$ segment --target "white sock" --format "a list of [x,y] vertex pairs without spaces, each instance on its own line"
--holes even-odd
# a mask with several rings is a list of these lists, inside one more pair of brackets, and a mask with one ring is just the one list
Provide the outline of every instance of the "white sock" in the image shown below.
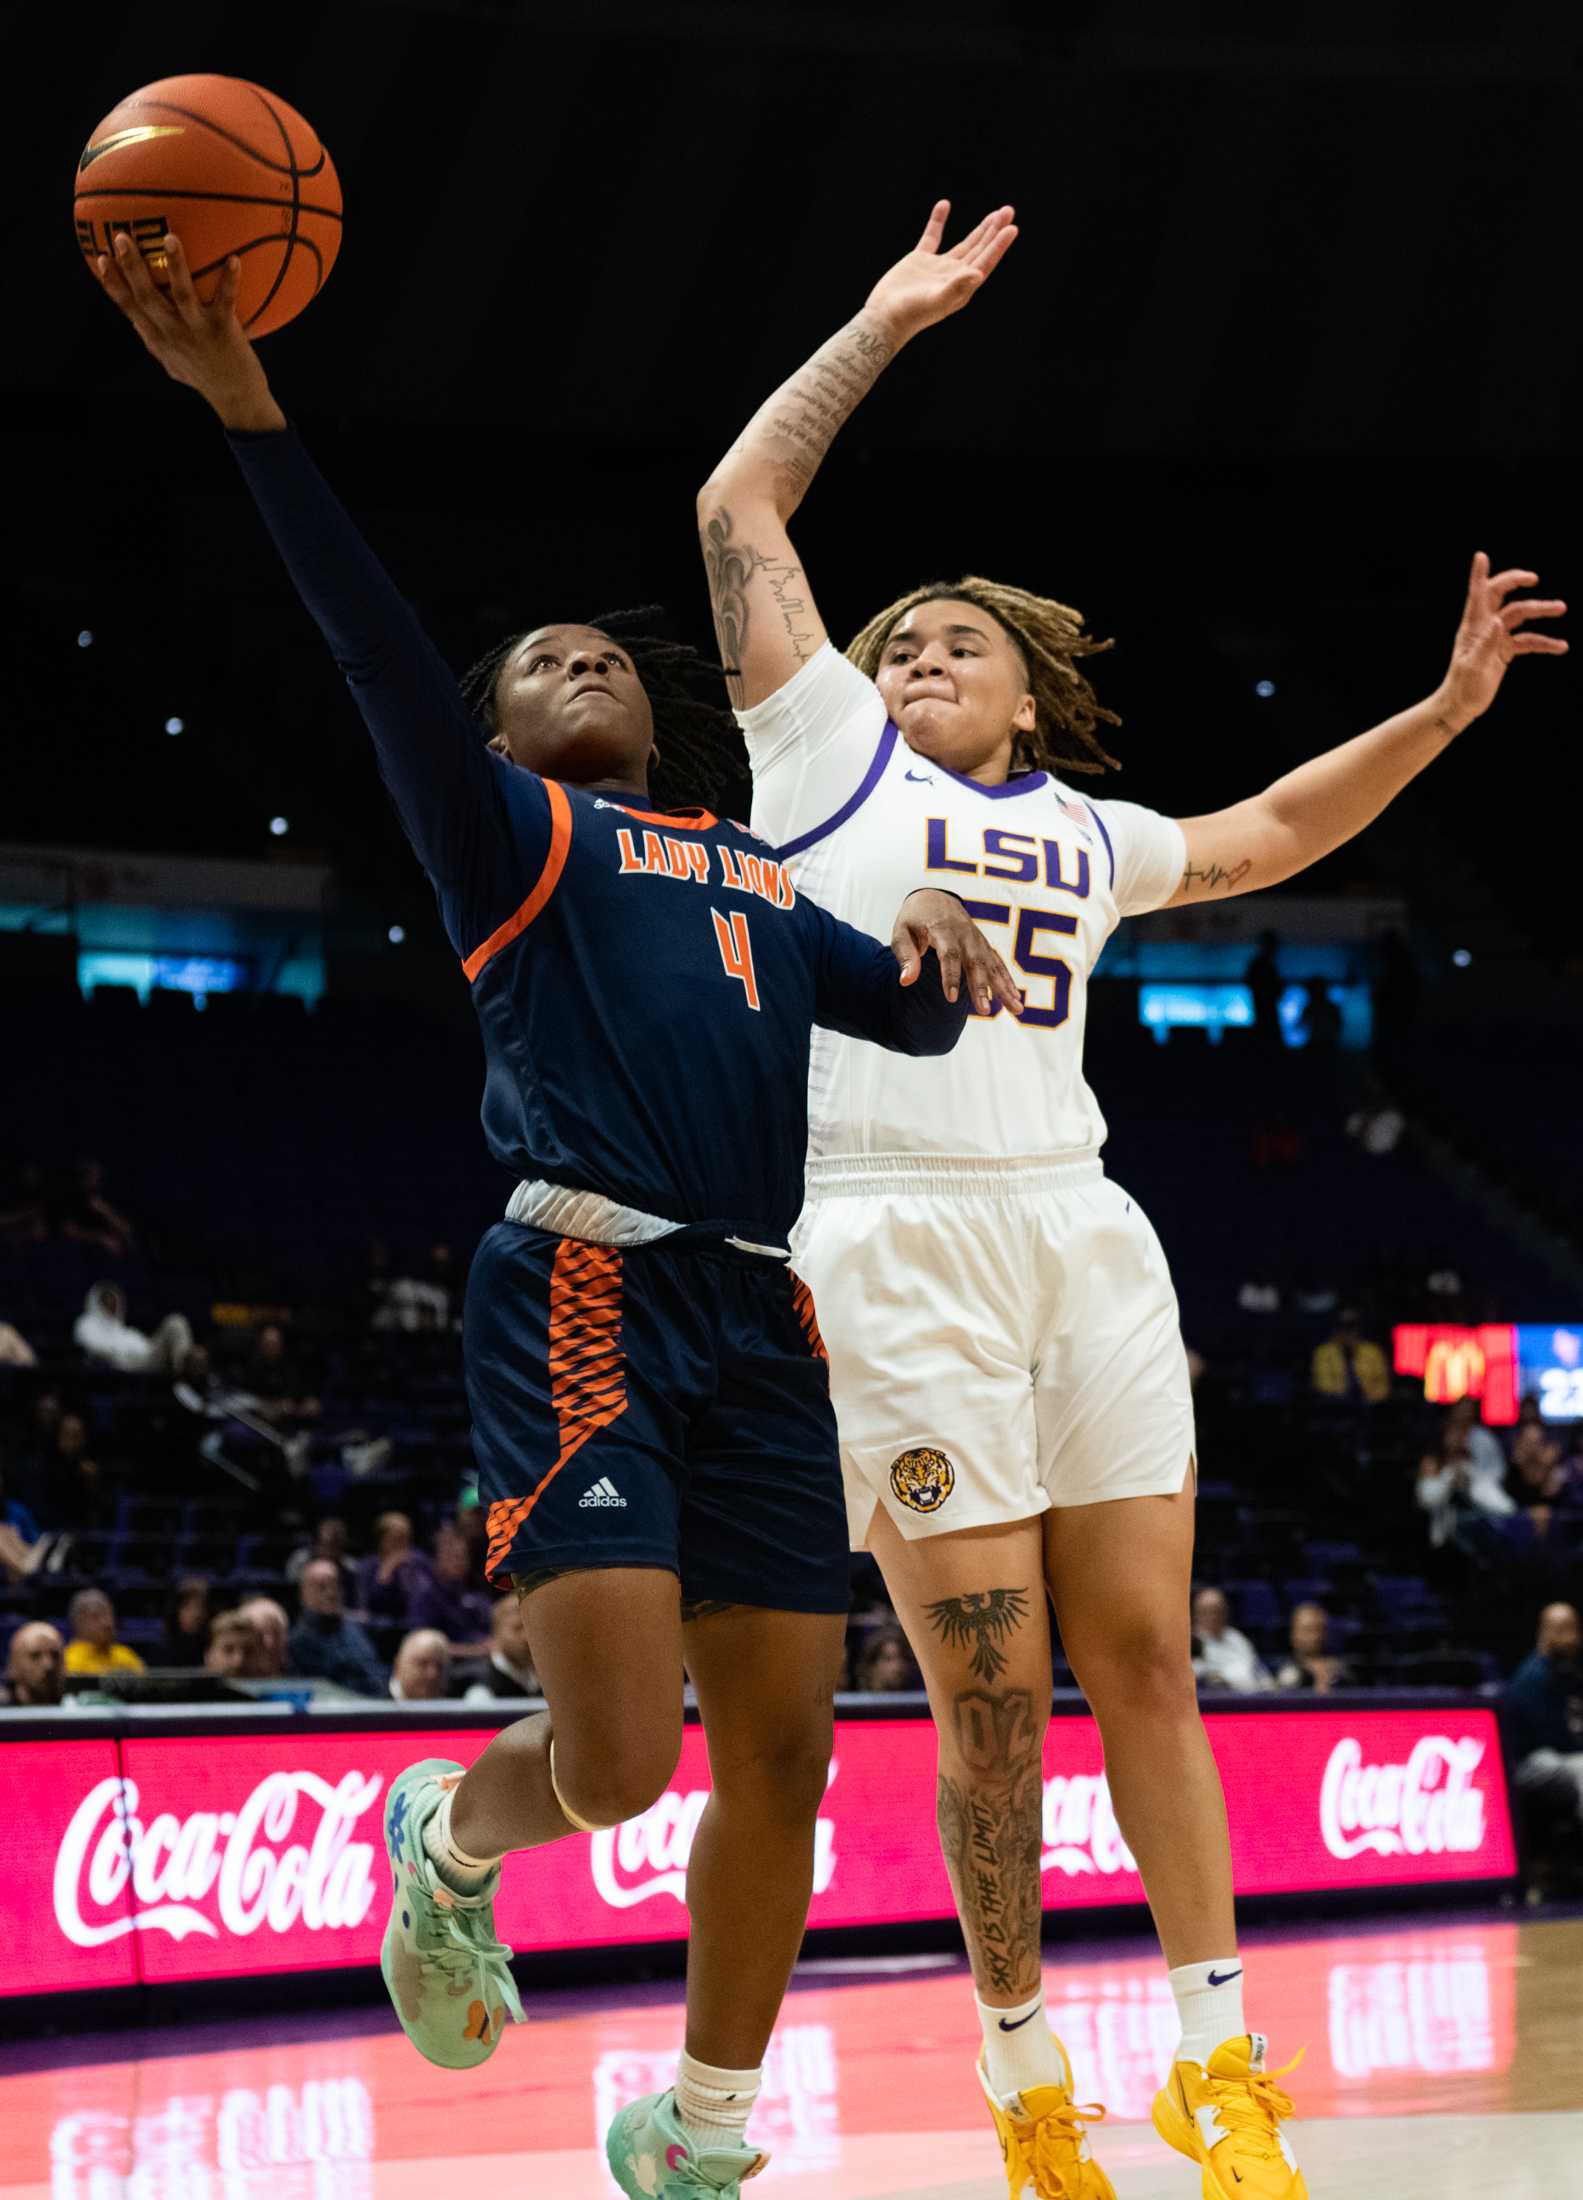
[[675,2093],[678,2117],[687,2140],[696,2153],[745,2148],[747,2124],[762,2082],[762,2070],[725,2070],[704,2064],[683,2051],[679,2061]]
[[1070,2075],[1046,2021],[1043,1984],[1026,2003],[1013,2008],[995,2008],[974,1995],[985,2039],[987,2073],[992,2091],[1004,2102],[1010,2096],[1036,2087],[1070,2084]]
[[500,1862],[500,1857],[481,1858],[473,1856],[458,1847],[450,1833],[454,1790],[447,1790],[437,1810],[423,1828],[422,1844],[443,1884],[456,1894],[471,1895],[479,1892]]
[[1205,2067],[1217,2047],[1246,2033],[1243,2005],[1243,1968],[1240,1956],[1232,1956],[1171,1969],[1168,1975],[1183,2031],[1176,2059],[1194,2061]]

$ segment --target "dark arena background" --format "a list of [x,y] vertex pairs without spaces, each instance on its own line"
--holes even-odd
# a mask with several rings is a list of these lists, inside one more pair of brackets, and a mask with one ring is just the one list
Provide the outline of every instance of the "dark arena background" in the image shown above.
[[[508,2176],[555,2200],[611,2195],[602,2134],[623,2102],[670,2085],[681,2040],[685,1873],[710,1774],[696,1722],[667,1795],[636,1821],[508,1861],[498,1915],[528,2016],[485,2073],[434,2072],[401,2037],[375,1969],[387,1912],[381,1799],[415,1756],[473,1757],[538,1688],[529,1645],[487,1592],[459,1329],[471,1254],[513,1189],[478,1126],[484,1059],[468,988],[376,772],[367,735],[202,401],[161,374],[79,264],[67,188],[93,125],[138,85],[186,71],[254,78],[309,117],[340,171],[346,239],[325,292],[259,352],[282,406],[458,671],[509,630],[662,603],[671,636],[714,651],[693,499],[744,420],[843,321],[949,195],[952,234],[1010,202],[1020,238],[972,306],[907,347],[836,439],[794,530],[836,643],[917,582],[979,573],[1070,602],[1114,648],[1089,664],[1123,771],[1083,790],[1199,818],[1429,695],[1444,673],[1476,550],[1576,603],[1583,344],[1575,305],[1582,45],[1568,11],[1233,5],[503,4],[14,11],[4,455],[6,708],[0,813],[0,2200],[374,2200]],[[1583,2196],[1583,1667],[1583,1047],[1577,662],[1516,661],[1492,707],[1364,832],[1280,889],[1127,920],[1089,988],[1086,1069],[1110,1125],[1105,1165],[1155,1222],[1176,1282],[1199,1429],[1194,1668],[1230,1811],[1251,2011],[1298,2070],[1291,2137],[1313,2194]],[[872,1560],[858,1556],[809,1925],[751,2125],[774,2189],[832,2200],[996,2200],[1008,2181],[973,2068],[980,2032],[935,1825],[935,1739],[913,1654]],[[1117,2193],[1189,2198],[1195,2173],[1149,2127],[1177,2016],[1087,1709],[1058,1642],[1043,1768],[1044,1991]],[[749,816],[745,758],[720,810]]]

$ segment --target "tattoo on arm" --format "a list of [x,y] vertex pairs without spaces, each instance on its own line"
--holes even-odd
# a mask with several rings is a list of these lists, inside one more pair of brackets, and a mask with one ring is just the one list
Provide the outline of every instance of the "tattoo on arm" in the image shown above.
[[774,460],[780,485],[790,501],[800,501],[842,426],[894,356],[894,348],[876,324],[860,315],[826,344],[767,404],[748,431],[749,438],[764,445]]
[[722,505],[710,513],[700,534],[718,643],[732,702],[740,708],[746,691],[741,669],[749,633],[750,615],[749,587],[755,575],[762,572],[781,616],[790,649],[798,667],[814,653],[815,634],[807,622],[811,609],[798,564],[766,557],[757,548],[734,537],[731,511]]
[[1028,1690],[960,1692],[954,1703],[954,1737],[963,1777],[940,1774],[936,1799],[939,1834],[975,1976],[981,1988],[1025,1996],[1037,1989],[1040,1971],[1042,1800],[1041,1732]]
[[1006,1658],[998,1646],[1028,1615],[1028,1595],[1022,1589],[1003,1587],[942,1600],[926,1607],[929,1622],[949,1648],[973,1646],[971,1670],[986,1683],[995,1680],[1005,1670]]
[[1228,869],[1215,861],[1197,868],[1189,861],[1183,875],[1182,890],[1190,893],[1198,886],[1210,892],[1221,886],[1231,891],[1244,879],[1252,867],[1252,859],[1246,858]]

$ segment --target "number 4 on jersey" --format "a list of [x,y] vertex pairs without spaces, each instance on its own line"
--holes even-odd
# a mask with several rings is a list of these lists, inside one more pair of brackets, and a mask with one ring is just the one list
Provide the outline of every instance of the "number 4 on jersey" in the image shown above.
[[710,910],[725,971],[743,984],[748,1004],[755,1011],[760,1010],[760,1000],[753,962],[751,942],[746,914],[734,911],[728,920],[717,911]]

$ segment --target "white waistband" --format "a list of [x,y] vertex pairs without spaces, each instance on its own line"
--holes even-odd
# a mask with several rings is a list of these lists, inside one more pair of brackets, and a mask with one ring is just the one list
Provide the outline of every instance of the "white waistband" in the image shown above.
[[810,1157],[806,1167],[807,1198],[916,1194],[961,1197],[996,1197],[1036,1195],[1102,1179],[1105,1169],[1096,1152],[1060,1156],[1015,1156],[984,1158],[971,1156],[888,1153]]
[[[603,1195],[550,1184],[541,1180],[522,1180],[511,1195],[505,1211],[508,1221],[563,1236],[617,1247],[655,1243],[684,1229],[685,1225],[619,1204]],[[788,1249],[727,1236],[721,1241],[738,1250],[780,1261],[789,1259]]]

